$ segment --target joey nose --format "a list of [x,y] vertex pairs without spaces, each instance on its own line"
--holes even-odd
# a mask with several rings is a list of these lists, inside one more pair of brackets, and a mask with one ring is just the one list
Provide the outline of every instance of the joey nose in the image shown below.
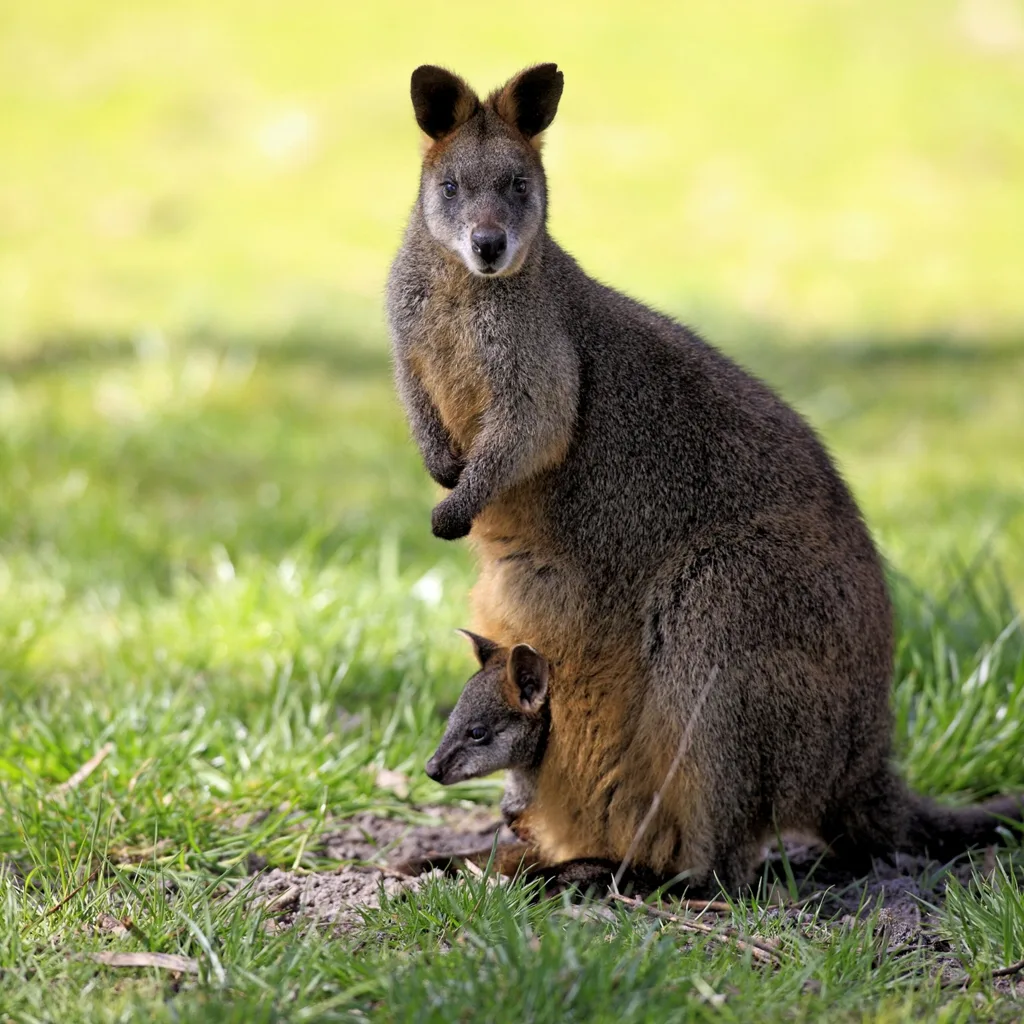
[[431,758],[426,762],[425,771],[429,778],[436,782],[440,782],[443,774],[438,760],[436,756]]
[[472,249],[486,263],[493,263],[505,252],[507,245],[507,239],[505,231],[501,228],[489,227],[481,227],[474,230],[471,234]]

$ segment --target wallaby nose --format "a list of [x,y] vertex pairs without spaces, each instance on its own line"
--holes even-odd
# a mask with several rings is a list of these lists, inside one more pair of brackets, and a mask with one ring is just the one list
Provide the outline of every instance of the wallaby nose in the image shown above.
[[434,781],[440,782],[442,774],[441,768],[437,757],[432,757],[426,762],[425,769],[426,774]]
[[482,227],[473,230],[471,236],[472,250],[477,254],[487,263],[493,263],[505,252],[507,245],[507,238],[504,229],[493,227]]

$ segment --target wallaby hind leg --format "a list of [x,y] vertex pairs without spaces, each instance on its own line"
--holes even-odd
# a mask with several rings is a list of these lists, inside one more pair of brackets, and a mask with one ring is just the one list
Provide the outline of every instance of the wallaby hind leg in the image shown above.
[[673,886],[674,891],[685,887],[687,897],[697,899],[713,899],[723,892],[731,896],[747,897],[755,874],[755,867],[760,856],[761,844],[750,840],[750,830],[746,829],[724,837],[715,843],[714,850],[707,872],[688,882],[684,880]]
[[527,874],[528,880],[541,880],[543,894],[550,897],[566,891],[577,890],[580,895],[601,898],[610,891],[617,866],[614,862],[599,858],[579,858],[573,860],[561,862],[551,865],[537,866],[530,869]]

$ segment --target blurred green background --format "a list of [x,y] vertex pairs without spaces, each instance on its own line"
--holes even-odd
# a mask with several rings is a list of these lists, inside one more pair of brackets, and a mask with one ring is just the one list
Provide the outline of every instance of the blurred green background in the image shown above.
[[550,3],[464,9],[403,2],[94,2],[5,4],[0,29],[3,79],[2,324],[5,337],[24,346],[41,332],[135,330],[151,325],[173,333],[212,328],[274,333],[349,310],[375,320],[381,283],[415,185],[417,137],[408,104],[408,73],[420,61],[444,62],[487,90],[528,62],[557,59],[568,76],[564,102],[548,144],[554,231],[597,274],[643,297],[685,311],[722,310],[797,332],[953,333],[959,336],[999,335],[1019,325],[1022,309],[1021,238],[1024,233],[1024,8],[1010,0],[843,2]]
[[462,8],[386,0],[374,4],[40,0],[0,10],[0,486],[0,537],[9,597],[37,578],[88,588],[166,589],[177,572],[213,573],[214,550],[272,561],[314,537],[323,557],[397,538],[397,564],[447,565],[460,575],[449,614],[457,622],[470,569],[463,549],[432,541],[426,516],[432,498],[391,391],[381,301],[383,282],[417,184],[418,136],[408,102],[408,73],[420,61],[448,64],[484,92],[530,61],[557,60],[567,74],[563,104],[547,142],[553,233],[595,275],[684,318],[772,383],[825,434],[893,565],[926,587],[940,586],[951,564],[994,556],[1019,597],[1024,563],[1024,4],[1015,1],[552,3]]

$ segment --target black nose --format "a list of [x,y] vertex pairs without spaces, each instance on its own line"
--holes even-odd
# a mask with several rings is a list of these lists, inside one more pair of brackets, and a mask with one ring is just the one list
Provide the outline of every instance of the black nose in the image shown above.
[[475,229],[471,234],[471,240],[473,251],[481,257],[484,262],[493,263],[503,254],[507,246],[507,239],[505,231],[499,228],[486,227]]
[[439,782],[443,774],[439,763],[433,757],[425,764],[425,770],[428,777],[435,781]]

